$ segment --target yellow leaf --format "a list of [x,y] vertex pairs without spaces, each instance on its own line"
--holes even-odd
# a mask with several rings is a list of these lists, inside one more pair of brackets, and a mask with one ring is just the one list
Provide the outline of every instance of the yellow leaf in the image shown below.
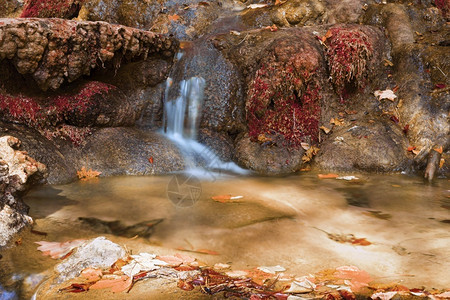
[[443,147],[441,146],[439,147],[437,147],[433,149],[435,151],[439,153],[440,154],[444,153],[443,152]]
[[319,128],[325,132],[325,134],[328,134],[331,130],[328,128],[324,126],[322,126]]
[[443,158],[440,159],[439,167],[442,168],[445,162],[445,159]]
[[91,169],[88,170],[84,167],[82,167],[81,170],[77,171],[77,175],[80,180],[87,180],[98,177],[101,173],[102,172],[94,171]]
[[344,125],[344,119],[342,119],[332,118],[330,121],[330,123],[336,125],[336,126],[340,126]]

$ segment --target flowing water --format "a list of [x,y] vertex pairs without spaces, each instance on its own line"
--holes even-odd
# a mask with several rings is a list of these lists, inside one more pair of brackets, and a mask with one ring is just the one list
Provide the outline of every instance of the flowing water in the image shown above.
[[[438,179],[435,185],[424,184],[421,178],[393,175],[358,176],[361,180],[351,181],[333,179],[321,180],[312,172],[283,178],[231,177],[199,182],[198,200],[182,207],[171,200],[170,193],[172,176],[136,177],[113,177],[58,186],[46,186],[33,190],[24,200],[31,206],[30,214],[36,221],[35,230],[47,233],[46,237],[25,230],[18,246],[13,251],[3,250],[0,262],[2,283],[9,291],[22,288],[25,282],[38,282],[43,271],[54,265],[55,261],[41,255],[33,241],[64,241],[79,238],[90,238],[102,235],[136,252],[144,251],[162,254],[173,253],[177,248],[192,249],[210,249],[220,255],[196,255],[207,264],[230,263],[234,269],[250,268],[265,265],[282,265],[292,274],[302,275],[344,265],[355,265],[371,273],[376,280],[384,282],[397,282],[413,287],[423,286],[441,288],[450,287],[448,272],[450,265],[450,188],[448,179]],[[372,243],[369,247],[336,242],[326,234],[352,234],[359,238],[365,238]],[[229,194],[243,197],[231,203],[222,203],[212,200],[212,195]],[[105,222],[120,221],[124,229],[116,231],[108,229]],[[141,232],[139,226],[132,226],[143,222],[155,224],[150,231]]]

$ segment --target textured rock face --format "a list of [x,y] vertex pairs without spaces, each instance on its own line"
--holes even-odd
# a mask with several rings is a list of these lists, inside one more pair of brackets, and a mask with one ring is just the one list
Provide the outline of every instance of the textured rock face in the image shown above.
[[30,185],[34,182],[40,181],[46,177],[46,167],[27,155],[28,152],[16,150],[20,147],[20,142],[17,138],[10,136],[2,136],[0,139],[0,246],[4,246],[12,236],[27,224],[31,223],[32,219],[26,215],[28,212],[28,207],[21,201],[20,197],[26,192]]
[[174,39],[150,32],[117,25],[113,25],[102,22],[83,22],[55,19],[0,19],[0,62],[5,59],[11,60],[19,73],[24,75],[29,73],[43,91],[50,89],[57,90],[65,80],[71,82],[84,75],[89,75],[93,68],[111,61],[116,68],[120,65],[122,60],[140,59],[145,60],[148,56],[157,55],[168,58],[173,57],[178,45]]
[[77,16],[81,6],[82,0],[54,0],[50,1],[42,0],[28,0],[24,8],[20,17],[25,18],[35,17],[42,18],[71,18]]

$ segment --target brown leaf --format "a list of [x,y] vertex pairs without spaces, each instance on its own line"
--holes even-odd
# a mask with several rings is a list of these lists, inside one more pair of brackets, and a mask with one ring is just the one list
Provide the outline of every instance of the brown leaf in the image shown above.
[[305,163],[311,161],[314,155],[315,156],[317,154],[320,149],[314,146],[311,146],[305,153],[302,157],[302,161]]
[[318,174],[318,178],[321,179],[334,179],[340,176],[337,174],[330,173],[328,174]]
[[357,292],[363,287],[368,286],[368,283],[372,281],[371,277],[366,271],[360,270],[357,267],[353,266],[344,266],[336,268],[336,271],[333,275],[339,278],[348,280],[350,285],[353,292]]
[[175,22],[179,20],[180,18],[180,16],[176,14],[172,14],[174,15],[168,15],[168,19],[169,21],[173,21]]
[[432,149],[440,154],[444,153],[443,152],[443,147],[441,146],[439,147],[438,147]]
[[332,32],[329,30],[328,30],[325,35],[321,38],[321,40],[323,43],[329,38],[332,36]]
[[115,279],[105,279],[97,281],[97,282],[90,287],[90,289],[101,289],[110,288],[112,292],[116,293],[121,292],[126,290],[131,286],[132,282],[132,278],[125,275],[124,275],[119,278]]
[[324,131],[325,134],[327,134],[332,130],[324,126],[321,126],[320,129]]
[[81,170],[77,171],[77,175],[79,179],[84,181],[87,180],[98,177],[101,173],[102,172],[94,171],[91,169],[88,170],[84,167],[82,167]]
[[344,119],[342,119],[332,118],[330,121],[330,123],[336,125],[336,126],[340,126],[344,125]]
[[80,275],[89,281],[97,281],[101,279],[102,275],[102,271],[99,269],[89,268],[87,268],[83,270]]
[[384,58],[385,64],[385,66],[391,66],[391,67],[395,65],[389,60],[385,59]]
[[351,243],[355,245],[366,246],[373,244],[364,238],[355,238]]

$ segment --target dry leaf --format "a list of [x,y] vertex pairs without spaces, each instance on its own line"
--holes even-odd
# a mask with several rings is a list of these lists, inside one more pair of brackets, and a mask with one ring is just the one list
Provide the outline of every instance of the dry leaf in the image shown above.
[[336,126],[340,126],[344,125],[344,119],[342,119],[332,118],[330,121],[330,123],[336,125]]
[[317,154],[320,149],[314,146],[311,146],[305,153],[302,157],[302,161],[305,163],[311,161],[314,155],[315,156]]
[[153,164],[154,161],[152,156],[150,157],[148,158],[150,159],[148,159],[151,165],[152,164]]
[[445,160],[446,159],[442,158],[440,159],[439,168],[442,168],[444,166]]
[[222,203],[228,203],[241,202],[237,200],[244,198],[242,197],[244,196],[232,196],[230,194],[226,195],[219,195],[211,197],[212,199],[213,200]]
[[48,256],[49,256],[54,259],[58,259],[63,257],[70,253],[73,249],[79,246],[85,242],[87,240],[78,239],[76,240],[64,242],[50,242],[44,241],[34,242],[39,245],[41,246],[36,249],[38,250],[44,253],[42,254]]
[[173,21],[175,22],[179,20],[180,18],[180,16],[176,14],[172,15],[168,15],[168,19],[169,21]]
[[266,7],[269,5],[267,4],[251,4],[246,7],[249,9],[256,9]]
[[310,147],[311,146],[307,143],[301,142],[301,146],[304,150],[308,150]]
[[389,300],[394,297],[397,293],[396,291],[390,292],[381,292],[375,293],[370,297],[374,300],[380,299],[381,300]]
[[84,181],[87,180],[92,179],[98,177],[101,173],[102,172],[94,171],[91,169],[88,170],[84,167],[82,167],[81,170],[77,171],[77,175],[79,179]]
[[98,281],[102,276],[103,275],[101,269],[87,268],[81,272],[80,276],[85,278],[89,281]]
[[417,148],[414,146],[409,146],[407,149],[408,152],[415,150]]
[[245,277],[249,274],[248,273],[247,271],[238,270],[236,271],[231,271],[225,272],[226,275],[233,278]]
[[231,33],[230,34],[238,36],[242,34],[241,33],[237,31],[233,30],[229,32]]
[[112,292],[116,293],[125,291],[129,289],[132,283],[132,278],[125,275],[124,275],[117,279],[106,279],[98,281],[89,288],[92,289],[101,289],[110,288]]
[[418,155],[420,152],[420,150],[416,149],[415,149],[411,151],[414,155]]
[[327,134],[332,130],[324,126],[322,126],[319,128],[325,132],[325,134]]
[[383,91],[378,90],[374,92],[374,95],[379,99],[377,100],[387,99],[391,101],[394,101],[397,97],[392,90],[388,89]]
[[369,274],[365,271],[361,270],[354,266],[341,266],[343,267],[338,267],[333,275],[338,278],[346,279],[345,283],[351,286],[353,292],[358,292],[362,287],[366,287],[372,279]]
[[443,147],[441,146],[439,147],[438,147],[432,149],[440,154],[444,153],[443,152]]
[[318,178],[321,179],[335,179],[339,177],[339,175],[337,174],[330,173],[328,174],[318,174]]
[[395,65],[389,60],[388,59],[384,59],[385,63],[385,66],[391,66],[391,67]]
[[228,265],[230,264],[216,263],[213,268],[217,270],[221,270],[228,269],[232,266]]
[[266,273],[275,274],[278,272],[283,272],[287,270],[283,267],[279,265],[275,265],[277,266],[262,266],[257,268],[257,269]]
[[328,30],[325,35],[321,38],[321,40],[323,43],[329,38],[332,36],[332,32],[329,30]]
[[171,266],[178,266],[184,263],[184,264],[188,264],[194,262],[195,260],[195,258],[193,258],[187,255],[176,253],[178,254],[176,254],[172,256],[169,255],[165,256],[157,256],[157,260],[158,259],[165,262]]

